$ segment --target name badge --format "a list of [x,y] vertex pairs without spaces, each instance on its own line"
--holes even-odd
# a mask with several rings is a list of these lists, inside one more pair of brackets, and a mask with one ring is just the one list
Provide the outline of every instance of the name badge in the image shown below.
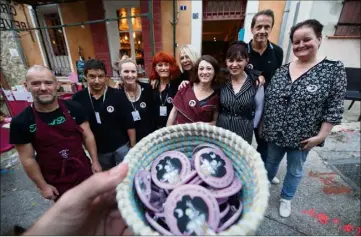
[[101,124],[101,120],[99,112],[95,112],[96,123],[97,122],[99,124]]
[[167,116],[167,107],[165,106],[160,106],[160,116]]
[[130,112],[132,113],[133,121],[137,121],[141,120],[141,118],[139,112],[140,111],[135,110],[137,111]]

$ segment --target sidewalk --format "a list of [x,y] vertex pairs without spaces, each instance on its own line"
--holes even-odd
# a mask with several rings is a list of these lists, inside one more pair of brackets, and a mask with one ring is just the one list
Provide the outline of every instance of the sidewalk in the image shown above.
[[[351,101],[345,101],[345,107],[344,118],[342,124],[334,127],[333,131],[327,139],[324,147],[312,149],[304,166],[304,175],[297,193],[292,203],[292,215],[288,218],[283,218],[279,216],[278,212],[280,192],[282,188],[282,182],[286,172],[286,158],[282,161],[278,175],[281,181],[280,185],[272,185],[270,192],[271,194],[267,211],[263,222],[255,234],[260,235],[360,235],[360,141],[360,122],[357,121],[360,113],[360,103],[356,101],[351,110],[346,110]],[[330,164],[342,164],[347,169],[341,169],[340,166]],[[348,173],[351,169],[356,170],[353,174]]]
[[[270,190],[271,195],[265,217],[256,233],[258,235],[353,235],[360,235],[360,192],[351,188],[352,186],[349,180],[343,179],[331,164],[341,160],[345,163],[350,164],[346,161],[358,161],[358,165],[354,163],[347,167],[359,168],[360,158],[360,123],[356,121],[360,112],[360,104],[356,102],[351,111],[345,111],[345,117],[342,124],[334,128],[334,132],[327,139],[325,147],[312,150],[304,167],[304,175],[297,193],[292,203],[292,215],[288,218],[281,218],[278,213],[280,191],[282,187],[282,182],[286,172],[286,159],[282,162],[277,177],[281,178],[281,184],[272,186]],[[1,174],[1,223],[0,234],[3,235],[16,224],[26,228],[30,227],[39,216],[51,206],[50,201],[44,200],[40,195],[33,184],[26,176],[17,156],[13,156],[13,151],[1,156],[1,168],[5,168]],[[347,109],[348,102],[344,105]],[[358,181],[360,176],[358,170]]]

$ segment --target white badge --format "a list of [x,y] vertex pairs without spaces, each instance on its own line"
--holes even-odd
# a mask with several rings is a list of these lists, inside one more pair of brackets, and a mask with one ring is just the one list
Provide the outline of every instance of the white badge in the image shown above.
[[112,106],[108,106],[107,108],[107,112],[110,113],[114,112],[114,107]]
[[141,118],[139,112],[140,111],[135,110],[137,111],[132,111],[132,116],[134,121],[138,121],[142,119]]
[[145,102],[141,102],[140,105],[141,108],[146,108],[146,103]]
[[196,104],[195,100],[190,100],[189,102],[189,106],[194,107]]
[[167,116],[167,107],[165,106],[160,106],[160,116]]
[[306,86],[308,87],[306,88],[308,92],[311,92],[312,93],[318,90],[318,87],[315,85],[308,85],[310,86]]
[[168,103],[171,104],[173,100],[172,97],[168,97],[167,100]]
[[98,124],[101,124],[101,121],[99,112],[95,112],[95,114],[96,120]]

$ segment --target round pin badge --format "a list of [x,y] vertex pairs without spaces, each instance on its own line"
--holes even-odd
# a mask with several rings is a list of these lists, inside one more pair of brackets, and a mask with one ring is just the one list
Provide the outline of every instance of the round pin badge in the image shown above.
[[318,90],[318,87],[315,85],[308,85],[306,88],[307,91],[312,93]]
[[208,143],[204,143],[202,144],[201,144],[197,146],[193,149],[192,154],[191,164],[194,168],[194,161],[196,153],[201,150],[207,148],[211,148],[216,149],[220,152],[223,153],[223,152],[220,148],[215,145]]
[[253,69],[255,67],[251,64],[248,64],[246,67],[249,69]]
[[190,100],[189,102],[189,106],[194,107],[196,104],[195,100]]
[[114,107],[112,106],[108,106],[106,109],[108,113],[110,113],[114,112]]
[[190,162],[186,155],[178,151],[168,151],[163,153],[159,156],[156,159],[152,164],[151,171],[151,176],[154,183],[159,187],[165,189],[173,189],[179,185],[183,183],[184,179],[187,178],[191,171],[191,167]]
[[141,108],[146,108],[146,103],[145,102],[141,102],[140,105]]
[[239,199],[238,204],[239,205],[230,205],[230,209],[226,215],[221,219],[221,222],[219,227],[217,230],[218,233],[221,232],[225,230],[237,221],[240,216],[242,212],[243,208],[242,202]]
[[239,192],[242,188],[242,184],[240,180],[240,179],[235,176],[234,179],[230,185],[230,186],[227,187],[222,189],[214,189],[210,190],[213,195],[218,199],[229,197]]
[[221,219],[225,217],[230,210],[230,205],[228,204],[226,204],[225,208],[222,210],[220,210],[220,217]]
[[198,185],[191,185],[187,184],[187,185],[180,186],[173,190],[168,197],[164,207],[165,219],[171,232],[175,235],[202,235],[209,233],[208,228],[215,230],[218,228],[220,220],[220,215],[219,206],[216,200],[210,192],[205,188]]
[[172,97],[167,97],[167,101],[166,99],[167,103],[171,104],[173,101]]
[[163,235],[168,235],[166,236],[174,235],[165,227],[167,226],[162,219],[155,215],[150,214],[147,212],[146,211],[145,216],[149,224],[156,230]]
[[216,149],[210,148],[204,148],[195,154],[195,168],[198,174],[202,179],[207,184],[214,188],[224,188],[230,185],[234,178],[234,172],[232,164],[230,160],[223,153]]
[[156,203],[159,199],[160,200],[166,201],[166,196],[165,194],[163,195],[154,191],[152,191],[151,184],[151,176],[150,172],[143,170],[139,170],[136,174],[134,179],[136,192],[137,192],[138,196],[145,206],[149,209],[155,212],[159,212],[162,211],[162,205],[160,205]]

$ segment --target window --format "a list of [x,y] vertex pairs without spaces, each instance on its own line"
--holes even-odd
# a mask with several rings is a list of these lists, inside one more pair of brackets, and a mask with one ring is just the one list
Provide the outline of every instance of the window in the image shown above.
[[336,26],[335,36],[361,36],[360,28],[361,28],[360,10],[361,6],[360,2],[357,0],[345,0],[343,3],[343,8],[341,12],[338,24]]
[[[118,24],[120,44],[120,49],[119,56],[127,55],[135,59],[138,65],[142,65],[144,69],[144,67],[143,39],[142,38],[142,26],[140,17],[136,17],[132,18],[127,18],[119,19]],[[140,15],[140,8],[122,8],[117,10],[117,17],[123,16],[121,17]]]
[[[50,40],[50,44],[52,47],[55,56],[66,56],[67,54],[65,43],[65,41],[61,27],[57,29],[48,29],[48,32]],[[56,13],[52,14],[48,14],[44,15],[44,17],[45,23],[47,27],[59,25],[61,25],[59,15]]]

